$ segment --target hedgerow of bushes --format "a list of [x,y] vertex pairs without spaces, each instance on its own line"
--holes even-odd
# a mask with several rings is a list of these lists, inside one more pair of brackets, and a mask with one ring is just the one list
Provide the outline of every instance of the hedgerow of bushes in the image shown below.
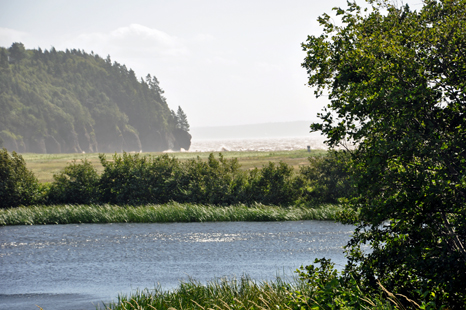
[[269,163],[261,168],[245,171],[241,170],[237,159],[226,159],[220,154],[216,157],[211,153],[206,161],[197,158],[183,162],[169,155],[151,156],[124,153],[120,155],[115,154],[110,161],[102,153],[99,157],[104,170],[100,176],[89,161],[72,162],[55,176],[53,183],[41,185],[30,170],[28,170],[22,157],[14,152],[10,154],[4,148],[0,153],[0,207],[5,208],[36,204],[77,204],[108,203],[120,205],[163,204],[171,201],[202,204],[223,205],[259,203],[273,205],[285,205],[307,203],[335,203],[340,198],[349,196],[353,190],[348,171],[349,155],[339,152],[330,152],[324,157],[309,157],[309,165],[304,166],[297,172],[290,166],[285,163]]

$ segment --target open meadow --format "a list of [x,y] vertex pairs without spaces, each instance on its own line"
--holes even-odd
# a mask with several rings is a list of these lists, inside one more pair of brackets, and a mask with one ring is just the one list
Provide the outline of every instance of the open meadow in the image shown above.
[[[277,163],[281,161],[286,163],[291,166],[296,170],[301,166],[309,164],[307,158],[310,156],[325,156],[328,151],[322,150],[312,150],[310,153],[305,150],[291,150],[287,151],[239,151],[221,152],[225,159],[237,158],[243,171],[256,167],[261,168],[262,166],[271,162]],[[98,157],[100,153],[89,153],[81,154],[77,153],[65,154],[43,154],[23,153],[22,156],[25,160],[28,168],[33,172],[40,182],[53,182],[53,175],[57,173],[75,160],[79,162],[85,159],[92,163],[99,173],[103,172],[103,168]],[[210,153],[208,152],[172,152],[168,154],[182,161],[199,157],[206,160]],[[158,156],[166,153],[159,152],[141,153],[146,156]],[[109,162],[114,154],[108,153],[106,156]]]

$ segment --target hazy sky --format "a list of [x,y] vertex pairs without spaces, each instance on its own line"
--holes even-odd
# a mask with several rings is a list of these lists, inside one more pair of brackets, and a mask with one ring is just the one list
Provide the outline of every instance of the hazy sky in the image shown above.
[[[92,51],[103,57],[110,55],[112,59],[133,69],[137,76],[155,75],[159,80],[171,109],[181,106],[186,113],[192,127],[278,122],[315,119],[315,115],[327,103],[325,99],[316,100],[311,89],[306,86],[307,78],[301,63],[305,55],[300,46],[309,34],[319,34],[321,30],[316,20],[318,16],[336,6],[346,7],[346,0],[290,0],[286,1],[268,0],[236,0],[232,1],[212,0],[191,1],[185,0],[124,1],[108,0],[81,1],[71,0],[0,0],[0,46],[9,47],[14,42],[23,42],[28,49],[40,47],[45,50],[53,46],[58,50],[69,48],[84,49],[88,54]],[[413,0],[412,8],[419,9],[421,1]]]

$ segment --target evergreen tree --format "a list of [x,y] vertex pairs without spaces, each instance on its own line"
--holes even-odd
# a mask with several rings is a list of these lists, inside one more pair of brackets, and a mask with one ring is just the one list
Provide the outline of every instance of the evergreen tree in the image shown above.
[[184,131],[189,132],[190,128],[187,118],[187,116],[181,108],[179,105],[177,112],[176,117],[177,115],[177,128],[179,128],[183,130]]
[[23,43],[14,42],[9,49],[10,56],[13,60],[14,62],[18,62],[25,58],[26,56],[26,51]]
[[6,53],[5,49],[2,48],[0,54],[0,68],[8,68],[9,66],[8,57]]

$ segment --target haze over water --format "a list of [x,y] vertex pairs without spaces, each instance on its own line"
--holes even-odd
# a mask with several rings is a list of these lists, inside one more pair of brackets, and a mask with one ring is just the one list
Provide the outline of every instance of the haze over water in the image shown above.
[[310,127],[311,121],[297,121],[295,122],[267,123],[232,126],[208,127],[202,127],[192,128],[191,132],[192,136],[192,143],[189,151],[194,152],[248,151],[268,151],[299,150],[306,149],[308,145],[313,149],[326,149],[327,147],[323,142],[325,138],[318,133],[310,133]]

